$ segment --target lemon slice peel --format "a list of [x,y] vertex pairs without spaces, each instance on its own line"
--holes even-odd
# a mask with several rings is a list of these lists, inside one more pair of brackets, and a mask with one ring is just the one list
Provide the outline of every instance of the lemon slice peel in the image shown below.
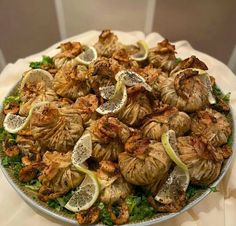
[[6,131],[14,134],[25,128],[28,124],[35,109],[41,106],[48,104],[50,102],[44,101],[46,102],[40,102],[33,105],[30,109],[29,113],[27,117],[25,117],[11,113],[8,113],[5,118],[3,122],[3,126]]
[[140,51],[132,55],[131,56],[130,58],[136,61],[143,61],[147,59],[149,50],[148,44],[143,40],[139,40],[137,43],[138,46],[140,50],[138,50]]

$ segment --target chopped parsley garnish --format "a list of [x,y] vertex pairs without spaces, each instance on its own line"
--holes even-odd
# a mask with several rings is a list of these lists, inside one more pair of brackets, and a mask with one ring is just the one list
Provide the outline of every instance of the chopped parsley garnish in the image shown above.
[[16,134],[14,134],[8,133],[3,127],[1,128],[0,129],[0,143],[1,143],[6,140],[8,140],[6,141],[12,144],[15,144],[16,142]]
[[230,92],[224,95],[222,91],[220,89],[215,83],[212,87],[213,94],[224,101],[224,102],[229,103],[230,99],[231,92],[230,94]]
[[0,130],[0,142],[3,142],[5,137],[5,131],[3,127],[1,127]]
[[220,89],[215,83],[212,87],[212,90],[214,95],[219,97],[223,95],[222,91]]
[[57,210],[58,211],[62,211],[62,210],[67,212],[70,213],[71,213],[71,212],[64,208],[64,207],[71,197],[72,197],[73,193],[71,190],[70,192],[69,192],[63,196],[53,200],[48,200],[47,205],[48,203],[48,206],[52,208]]
[[69,192],[62,197],[58,198],[57,199],[57,200],[60,204],[63,208],[64,207],[68,201],[69,201],[73,194],[73,192],[71,191]]
[[223,96],[222,100],[226,102],[227,103],[229,103],[230,99],[231,92],[230,94],[230,92],[228,93],[227,94]]
[[[125,201],[127,204],[129,208],[129,222],[139,221],[153,216],[155,214],[155,210],[150,205],[148,202],[147,197],[143,195],[141,196],[135,196],[131,195],[126,198]],[[111,226],[113,225],[113,222],[109,213],[107,207],[104,203],[100,202],[98,206],[100,209],[101,210],[100,215],[100,220],[103,224]],[[113,213],[117,216],[119,215],[119,208],[115,205],[113,205],[112,208]]]
[[[15,176],[18,176],[21,169],[22,168],[21,157],[20,155],[15,155],[17,156],[11,156],[13,157],[7,156],[3,157],[1,162],[2,166],[6,167],[10,167],[12,169]],[[15,144],[16,142],[16,134],[11,134],[4,130],[4,128],[0,128],[0,143],[6,141],[10,144]]]
[[210,192],[218,192],[217,188],[216,187],[216,186],[212,187],[210,187],[208,188],[212,191]]
[[196,193],[196,192],[199,188],[190,184],[187,189],[186,194],[187,199],[189,199],[193,197]]
[[63,207],[62,208],[60,204],[56,199],[54,200],[48,200],[47,205],[52,208],[58,210],[56,211],[60,211],[64,208]]
[[9,166],[9,158],[10,157],[6,156],[2,159],[2,162],[1,162],[3,166]]
[[20,171],[23,167],[22,163],[21,162],[17,162],[11,167],[13,171],[15,177],[19,177],[19,173]]
[[21,163],[21,158],[18,154],[17,156],[9,157],[10,156],[5,156],[2,160],[2,165],[6,167],[11,166],[13,166],[17,164],[17,163]]
[[111,226],[113,225],[113,221],[112,220],[105,204],[101,202],[100,202],[98,206],[100,209],[101,210],[100,215],[100,219],[102,223],[106,225]]
[[129,217],[130,222],[137,221],[152,217],[155,213],[155,212],[154,208],[149,205],[151,204],[149,204],[146,196],[140,196],[142,197],[136,196],[128,196],[125,200],[129,207],[130,219]]
[[29,66],[33,69],[37,69],[41,68],[42,65],[47,64],[53,64],[53,59],[51,57],[47,56],[43,55],[45,56],[42,56],[42,60],[40,61],[30,62],[30,65]]
[[212,87],[212,92],[213,94],[216,98],[216,102],[213,106],[212,104],[212,108],[220,112],[226,116],[227,112],[230,112],[230,108],[229,104],[230,100],[230,94],[231,94],[230,92],[226,94],[225,95],[215,83]]
[[233,144],[233,138],[232,133],[228,138],[227,143],[228,145],[232,146]]
[[186,190],[186,195],[187,199],[189,199],[193,197],[194,197],[194,195],[198,192],[196,191],[201,190],[205,189],[203,190],[210,189],[212,193],[213,192],[217,192],[218,191],[216,187],[211,187],[207,185],[205,186],[199,186],[190,184],[188,187],[187,192]]
[[4,105],[5,106],[11,103],[19,104],[20,102],[20,97],[18,93],[17,94],[8,96],[9,97],[6,97],[3,103]]
[[181,58],[176,58],[175,61],[176,64],[178,64],[183,61],[182,60]]
[[3,158],[1,163],[4,167],[8,167],[12,169],[15,176],[18,177],[19,173],[23,166],[22,165],[21,160],[21,156],[19,155],[15,156],[11,156],[13,157],[6,156]]
[[40,189],[41,185],[41,184],[38,179],[34,179],[30,181],[25,184],[24,186],[32,190],[37,191]]

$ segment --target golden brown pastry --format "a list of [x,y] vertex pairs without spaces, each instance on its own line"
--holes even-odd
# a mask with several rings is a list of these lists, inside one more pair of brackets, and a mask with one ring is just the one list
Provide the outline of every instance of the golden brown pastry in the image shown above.
[[31,81],[30,83],[26,82],[23,87],[21,87],[19,92],[21,101],[20,106],[19,114],[25,116],[27,116],[31,107],[35,104],[39,103],[43,101],[54,101],[58,99],[58,98],[55,91],[53,89],[52,85],[47,83],[46,82],[42,80],[40,81],[37,80],[34,82]]
[[165,71],[169,72],[176,66],[175,47],[174,45],[170,44],[170,42],[166,39],[159,43],[158,42],[156,47],[150,49],[148,57],[149,63],[155,67],[160,68]]
[[104,160],[117,161],[118,157],[118,154],[122,152],[124,150],[124,146],[123,145],[126,141],[130,135],[130,129],[116,118],[107,115],[93,122],[88,129],[92,137],[92,144],[93,146],[92,157],[98,161]]
[[66,193],[72,189],[77,187],[80,184],[84,177],[73,165],[71,162],[71,152],[61,153],[55,151],[53,152],[46,152],[43,157],[43,162],[46,166],[39,177],[39,181],[41,182],[42,186],[39,191],[39,198],[44,201],[46,201],[49,199],[54,199]]
[[73,147],[82,134],[84,129],[82,122],[82,118],[77,110],[70,107],[65,107],[59,108],[55,103],[51,103],[42,106],[38,108],[33,112],[32,117],[30,123],[32,134],[35,140],[38,141],[41,146],[52,150],[63,151],[67,151],[73,149]]
[[153,139],[159,141],[160,141],[161,137],[162,134],[170,129],[174,130],[176,134],[176,136],[181,136],[185,134],[190,129],[191,125],[191,119],[185,112],[181,112],[177,110],[177,109],[173,107],[169,107],[162,112],[160,113],[150,115],[145,121],[141,129],[142,129],[143,135],[149,138],[149,139]]
[[229,122],[226,117],[222,114],[212,109],[208,108],[206,110],[197,112],[193,118],[192,120],[191,129],[193,133],[194,134],[198,136],[202,136],[207,139],[208,142],[215,146],[220,146],[227,143],[227,141],[231,133],[231,127]]
[[58,70],[58,71],[55,76],[53,82],[53,88],[57,94],[61,96],[62,97],[69,98],[73,100],[81,96],[84,96],[88,94],[90,90],[89,75],[87,67],[83,65],[71,66],[72,65],[67,65]]
[[118,37],[113,33],[109,30],[103,30],[99,37],[99,39],[97,43],[94,46],[96,49],[99,56],[110,57],[111,57],[114,52],[122,47],[122,44],[118,42]]
[[65,42],[67,43],[62,43],[60,46],[60,52],[53,57],[53,60],[56,68],[59,69],[66,65],[74,66],[78,64],[78,61],[74,59],[77,56],[81,53],[83,52],[83,48],[80,42]]
[[204,76],[200,76],[198,71],[194,71],[191,69],[185,69],[184,71],[180,72],[176,75],[168,78],[161,83],[161,98],[164,103],[168,104],[177,108],[182,111],[188,112],[192,112],[200,110],[205,107],[209,104],[208,99],[208,90],[206,82]]
[[199,185],[207,185],[213,182],[218,176],[220,172],[222,163],[224,158],[222,152],[218,150],[211,145],[205,140],[198,137],[185,136],[187,137],[181,137],[177,138],[177,146],[179,153],[180,159],[187,165],[190,175],[191,183]]
[[117,164],[110,161],[101,161],[100,163],[100,167],[96,174],[98,177],[101,186],[101,190],[100,197],[101,201],[107,204],[112,204],[117,202],[121,200],[121,199],[125,199],[128,195],[132,194],[133,188],[132,190],[132,185],[131,185],[126,181],[124,179],[122,175],[120,174],[119,169]]
[[119,164],[120,170],[125,179],[130,183],[136,185],[148,185],[160,181],[169,169],[171,164],[171,160],[166,153],[161,143],[155,141],[151,141],[146,138],[142,138],[141,134],[132,135],[128,140],[125,145],[125,152],[119,154]]
[[136,126],[141,124],[141,120],[147,115],[152,113],[152,110],[151,103],[144,88],[139,86],[136,86],[128,88],[127,93],[128,91],[128,99],[126,104],[122,110],[118,113],[118,118],[124,123],[130,126]]

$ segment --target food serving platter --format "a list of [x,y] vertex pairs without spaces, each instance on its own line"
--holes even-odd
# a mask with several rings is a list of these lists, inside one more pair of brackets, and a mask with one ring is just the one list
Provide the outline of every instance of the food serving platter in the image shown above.
[[[14,173],[9,169],[4,167],[1,164],[1,169],[8,181],[15,190],[22,198],[22,199],[32,207],[36,209],[42,213],[47,215],[61,222],[70,224],[74,225],[78,225],[77,221],[74,218],[74,214],[71,214],[63,212],[59,212],[54,209],[49,207],[46,203],[42,202],[35,198],[35,194],[32,190],[28,189],[24,186],[14,177]],[[228,159],[224,160],[220,175],[209,187],[205,189],[201,189],[197,190],[195,195],[189,199],[187,205],[180,211],[176,213],[159,213],[150,219],[137,222],[130,223],[125,225],[153,225],[167,220],[177,216],[182,213],[188,210],[194,206],[208,196],[211,191],[210,187],[214,187],[218,185],[228,170],[233,159],[233,154]],[[199,52],[201,56],[199,58],[204,54],[205,59],[209,58],[212,64],[212,60],[215,65],[222,63],[207,55]],[[13,85],[11,89],[6,95],[7,96],[12,94],[16,91],[19,86],[19,81],[17,84]],[[0,124],[2,127],[3,116],[2,107],[1,103]],[[233,136],[234,138],[234,130],[235,124],[234,120],[232,123]],[[197,55],[195,50],[192,50],[193,53],[188,53],[188,55],[193,55],[191,54]],[[0,158],[3,159],[3,153],[0,149]],[[50,49],[51,53],[56,50]],[[235,144],[233,144],[233,149],[235,148]],[[223,92],[229,90],[223,90]],[[181,43],[178,44],[181,46]],[[14,65],[11,66],[14,67]],[[231,111],[232,114],[232,108]]]

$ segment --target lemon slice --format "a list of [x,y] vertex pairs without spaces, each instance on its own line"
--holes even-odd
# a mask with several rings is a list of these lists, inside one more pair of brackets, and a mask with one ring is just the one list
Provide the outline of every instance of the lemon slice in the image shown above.
[[99,87],[100,94],[103,99],[108,100],[112,98],[114,96],[115,92],[115,85],[113,85],[109,86]]
[[73,212],[77,212],[81,210],[86,210],[92,206],[98,198],[100,189],[98,181],[94,173],[86,168],[85,169],[84,162],[91,156],[92,152],[92,142],[90,133],[86,133],[78,140],[73,150],[72,157],[72,164],[81,172],[86,174],[85,178],[82,183],[65,206],[67,209]]
[[157,201],[163,204],[169,204],[176,200],[176,197],[178,197],[178,191],[184,191],[184,193],[187,189],[190,181],[190,177],[188,171],[185,171],[180,168],[181,167],[175,166],[174,170],[171,172],[167,180],[160,189],[155,198]]
[[178,192],[181,191],[185,192],[187,190],[190,180],[189,172],[187,166],[183,163],[179,157],[177,148],[176,147],[176,140],[175,131],[171,130],[170,130],[165,133],[162,134],[161,140],[165,150],[169,156],[175,163],[176,165],[174,169],[170,174],[166,181],[162,186],[157,194],[155,198],[158,202],[165,204],[167,204],[171,203],[176,200],[178,196]]
[[142,85],[145,89],[151,92],[152,91],[152,87],[147,84],[145,79],[141,76],[135,72],[127,70],[123,70],[119,72],[115,75],[115,78],[117,81],[122,80],[126,86],[133,86],[138,84]]
[[211,81],[209,75],[206,71],[200,69],[192,68],[193,71],[198,71],[199,75],[203,77],[205,81],[208,92],[208,100],[210,104],[216,104],[216,100],[213,94],[212,93],[212,88]]
[[126,87],[125,85],[129,86],[133,86],[137,84],[141,84],[146,90],[151,91],[152,91],[152,87],[148,85],[143,77],[132,71],[124,70],[122,70],[115,75],[115,78],[117,82],[115,87],[111,86],[105,87],[100,88],[100,92],[102,97],[104,97],[104,99],[108,99],[108,101],[100,106],[96,110],[98,113],[103,115],[111,113],[116,113],[120,111],[125,105],[127,100],[127,92]]
[[86,170],[87,176],[86,174],[85,178],[82,183],[72,196],[65,206],[67,209],[73,212],[78,212],[82,210],[86,210],[90,208],[95,202],[97,199],[99,195],[99,187],[98,182],[95,175],[90,171],[88,170]]
[[[137,84],[141,84],[145,89],[151,92],[152,91],[152,87],[147,84],[145,79],[143,77],[133,71],[123,70],[119,72],[115,75],[116,82],[121,81],[127,86],[133,86]],[[114,96],[115,92],[117,86],[112,85],[110,86],[99,87],[100,94],[102,97],[102,98],[107,100],[112,99],[115,95]]]
[[10,113],[8,113],[5,118],[3,124],[5,130],[10,133],[16,133],[25,127],[28,122],[27,118],[29,117],[21,117],[21,116]]
[[35,84],[39,82],[44,81],[47,87],[51,87],[52,85],[53,78],[51,74],[48,72],[44,70],[40,69],[33,69],[29,71],[24,75],[24,76],[21,82],[20,87],[21,91],[23,89],[26,83],[29,84],[33,83]]
[[41,102],[32,106],[27,117],[23,117],[15,114],[9,113],[6,116],[3,123],[4,128],[7,132],[12,133],[16,133],[26,127],[32,115],[33,111],[37,108],[41,106],[50,103],[48,102]]
[[138,52],[131,56],[131,59],[138,61],[142,61],[146,59],[147,59],[148,55],[148,52],[149,48],[147,43],[143,40],[139,40],[137,43],[137,45],[138,45],[140,49],[139,52]]
[[98,107],[96,110],[98,113],[103,115],[111,113],[116,113],[120,111],[125,105],[127,101],[127,91],[125,85],[124,85],[122,80],[118,80],[120,81],[117,81],[114,94],[111,99],[110,99],[106,102]]
[[212,92],[213,92],[210,78],[208,74],[209,73],[207,73],[203,71],[201,72],[204,72],[200,75],[204,76],[208,92],[208,100],[210,104],[216,104],[216,100]]
[[83,64],[88,65],[97,59],[97,52],[95,48],[90,46],[84,46],[84,51],[79,55],[75,58],[79,63]]
[[74,147],[72,154],[72,161],[73,165],[78,166],[79,166],[83,163],[90,157],[91,157],[92,151],[92,142],[90,133],[87,133],[82,136],[81,137],[77,142]]
[[166,131],[168,132],[162,134],[161,141],[164,148],[167,154],[168,154],[172,161],[174,161],[176,165],[184,171],[187,172],[188,170],[187,165],[182,162],[178,155],[178,151],[176,145],[175,146],[176,142],[175,131],[171,130]]

